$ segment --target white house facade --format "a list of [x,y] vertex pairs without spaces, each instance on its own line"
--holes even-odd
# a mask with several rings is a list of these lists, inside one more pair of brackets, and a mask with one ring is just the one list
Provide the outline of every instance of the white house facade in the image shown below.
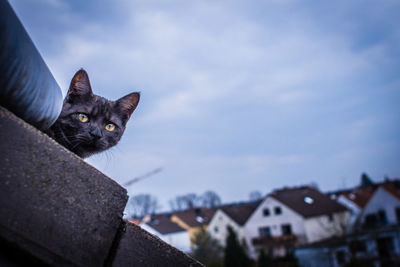
[[248,219],[260,203],[260,201],[252,202],[227,205],[221,207],[217,210],[209,224],[207,230],[213,238],[217,240],[221,246],[226,246],[226,239],[228,235],[227,227],[230,226],[235,232],[239,241],[247,247],[248,247],[246,230],[245,225]]
[[345,212],[340,212],[332,214],[326,215],[317,216],[305,219],[304,224],[306,240],[307,243],[311,243],[328,238],[334,236],[339,236],[344,235],[347,231],[348,226],[350,221],[350,211],[343,211]]
[[169,220],[169,217],[164,215],[150,215],[145,217],[143,221],[138,225],[148,232],[158,237],[162,240],[174,247],[186,253],[191,252],[190,241],[189,235],[187,231],[180,227],[176,224]]
[[395,188],[388,184],[379,187],[369,201],[361,213],[359,221],[361,226],[369,228],[378,226],[400,224],[400,194]]
[[305,229],[302,217],[282,203],[268,195],[251,216],[245,226],[246,238],[246,243],[249,244],[249,250],[251,258],[257,258],[258,252],[253,243],[253,239],[257,238],[282,236],[286,234],[289,235],[296,235],[301,240],[305,240]]
[[214,215],[208,226],[207,231],[214,239],[216,239],[221,246],[225,246],[226,244],[226,239],[228,235],[227,227],[230,225],[235,232],[237,234],[238,240],[242,240],[245,236],[244,228],[239,225],[231,218],[224,212],[220,209],[214,214]]

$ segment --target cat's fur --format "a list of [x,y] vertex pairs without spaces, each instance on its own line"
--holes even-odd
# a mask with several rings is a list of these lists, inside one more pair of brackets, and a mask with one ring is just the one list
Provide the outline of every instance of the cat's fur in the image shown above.
[[[117,144],[125,130],[126,124],[138,104],[140,98],[140,94],[136,92],[127,95],[116,101],[110,101],[102,97],[93,94],[87,73],[82,68],[74,76],[71,82],[69,90],[66,97],[65,97],[61,113],[57,120],[46,132],[52,138],[65,147],[79,156],[84,158],[96,153],[101,152]],[[115,125],[114,131],[107,131],[105,127],[111,123]],[[88,121],[83,123],[80,119],[81,114],[88,116]]]

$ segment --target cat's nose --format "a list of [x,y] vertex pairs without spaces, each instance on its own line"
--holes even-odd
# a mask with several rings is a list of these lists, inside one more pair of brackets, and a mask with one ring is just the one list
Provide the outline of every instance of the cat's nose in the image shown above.
[[93,131],[92,129],[90,133],[93,137],[100,138],[102,137],[102,134],[99,128],[97,127],[93,129]]

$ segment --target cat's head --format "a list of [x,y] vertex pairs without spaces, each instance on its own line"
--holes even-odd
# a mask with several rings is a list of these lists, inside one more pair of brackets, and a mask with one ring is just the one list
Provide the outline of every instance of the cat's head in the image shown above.
[[82,157],[86,157],[105,150],[117,144],[121,137],[125,129],[128,120],[138,104],[140,98],[140,94],[136,92],[127,95],[115,101],[111,101],[99,96],[93,94],[87,73],[81,69],[74,76],[71,82],[69,90],[65,99],[61,113],[55,125],[55,131],[60,131],[55,133],[59,142],[78,155]]

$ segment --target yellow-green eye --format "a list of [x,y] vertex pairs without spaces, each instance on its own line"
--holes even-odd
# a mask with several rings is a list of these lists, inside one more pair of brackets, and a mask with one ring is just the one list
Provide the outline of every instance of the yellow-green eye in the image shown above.
[[80,115],[79,113],[79,118],[81,122],[88,122],[89,118],[86,114],[81,113]]
[[111,123],[110,123],[106,125],[105,128],[107,131],[113,131],[115,129],[115,125]]

